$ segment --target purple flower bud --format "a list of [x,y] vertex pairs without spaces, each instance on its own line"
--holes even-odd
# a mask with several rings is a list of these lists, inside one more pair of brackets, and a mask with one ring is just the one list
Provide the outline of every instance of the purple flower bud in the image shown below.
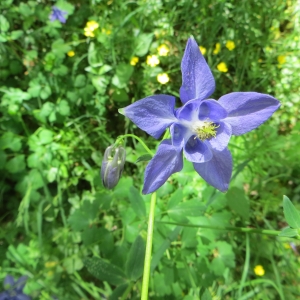
[[121,176],[124,166],[126,157],[126,153],[125,149],[121,146],[117,146],[111,145],[105,150],[104,157],[102,162],[101,171],[101,176],[103,184],[105,188],[110,189],[114,188],[117,184]]

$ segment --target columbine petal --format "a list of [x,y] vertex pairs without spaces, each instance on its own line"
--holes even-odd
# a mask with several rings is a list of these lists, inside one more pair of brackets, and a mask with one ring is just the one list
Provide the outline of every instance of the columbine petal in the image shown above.
[[200,163],[209,161],[212,157],[212,153],[210,149],[205,142],[200,141],[196,136],[191,136],[187,142],[184,147],[184,154],[187,159],[188,160],[192,162]]
[[145,131],[150,135],[157,139],[158,139],[165,130],[170,125],[177,120],[174,114],[175,97],[167,95],[154,95],[138,101],[124,108],[119,110],[119,112],[127,117],[133,122],[141,129]]
[[253,92],[235,92],[222,96],[218,101],[227,111],[228,115],[225,121],[231,125],[232,129],[232,134],[236,135],[240,135],[250,131],[256,128],[268,119],[280,106],[279,101],[271,96],[264,94]]
[[178,172],[182,170],[183,164],[182,151],[177,151],[177,149],[172,145],[170,140],[165,140],[161,142],[155,155],[149,163],[146,168],[145,173],[144,185],[142,193],[145,194],[152,193],[164,184],[167,180],[173,173]]
[[205,120],[209,119],[211,121],[216,122],[227,117],[227,111],[215,100],[202,100],[196,99],[190,101],[183,106],[179,111],[178,109],[177,115],[179,119],[188,121]]
[[0,293],[0,300],[5,300],[10,299],[10,297],[9,293],[5,291],[5,292]]
[[190,129],[180,124],[175,123],[170,126],[170,130],[172,141],[173,146],[177,147],[178,148],[182,148],[183,146],[193,134],[193,132],[189,130]]
[[19,294],[16,296],[16,300],[31,300],[31,298],[27,295],[23,294]]
[[230,125],[223,122],[218,122],[219,127],[217,128],[217,132],[216,137],[211,138],[206,141],[211,145],[211,147],[214,149],[218,151],[221,151],[225,149],[223,148],[226,148],[229,142],[230,138],[232,134],[231,126]]
[[4,280],[4,287],[7,286],[8,286],[12,287],[14,284],[14,277],[10,275],[7,275]]
[[15,288],[18,292],[22,292],[23,289],[25,285],[28,278],[27,276],[21,276],[17,281],[15,284]]
[[196,171],[201,177],[211,185],[217,189],[223,192],[227,191],[229,184],[232,172],[232,157],[230,151],[226,148],[222,151],[212,150],[213,154],[213,158],[209,161],[204,163],[195,163],[193,164]]
[[209,67],[200,51],[198,46],[196,42],[193,38],[189,38],[185,50],[183,58],[181,63],[182,77],[182,85],[180,89],[180,93],[181,101],[185,103],[190,100],[195,98],[203,100],[208,97],[214,92],[215,88],[215,82],[212,74]]

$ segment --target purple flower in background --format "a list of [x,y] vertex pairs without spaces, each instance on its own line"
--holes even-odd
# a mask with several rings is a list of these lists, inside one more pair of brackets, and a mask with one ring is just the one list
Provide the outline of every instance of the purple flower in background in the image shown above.
[[147,194],[153,192],[163,185],[173,173],[181,171],[183,164],[182,151],[188,161],[192,162],[197,173],[211,185],[223,192],[227,192],[232,172],[232,158],[227,146],[232,135],[240,135],[248,132],[256,128],[264,122],[279,108],[280,104],[278,100],[269,95],[253,92],[235,92],[224,95],[218,101],[208,98],[215,90],[215,82],[212,74],[194,39],[190,38],[187,43],[181,64],[182,76],[182,85],[180,89],[180,97],[183,104],[181,108],[175,109],[175,97],[167,95],[153,95],[138,101],[120,110],[120,111],[140,128],[157,139],[169,126],[172,139],[162,141],[158,148],[157,152],[147,166],[145,174],[143,193]]
[[31,298],[23,293],[23,289],[25,285],[27,279],[26,275],[21,277],[16,281],[14,279],[11,275],[7,275],[4,281],[4,287],[5,291],[1,293],[0,294],[0,300],[30,300]]
[[50,21],[54,21],[57,20],[62,23],[65,23],[66,21],[65,14],[66,16],[67,12],[63,11],[58,8],[54,6],[52,8],[52,12],[50,16]]

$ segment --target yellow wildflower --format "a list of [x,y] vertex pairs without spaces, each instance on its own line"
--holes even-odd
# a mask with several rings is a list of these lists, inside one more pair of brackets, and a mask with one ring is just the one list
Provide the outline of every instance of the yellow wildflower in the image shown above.
[[226,63],[222,62],[217,65],[217,69],[221,72],[222,72],[226,73],[228,70]]
[[213,51],[213,54],[218,54],[219,53],[221,48],[221,44],[220,43],[216,43],[215,48]]
[[205,55],[207,50],[205,47],[201,46],[199,46],[199,50],[201,51],[202,55]]
[[280,64],[284,64],[286,61],[286,57],[283,55],[279,55],[277,58],[278,63]]
[[45,265],[46,268],[52,268],[56,266],[57,264],[57,262],[55,261],[48,261],[50,262],[46,262]]
[[168,83],[170,79],[167,73],[161,73],[157,75],[157,81],[162,84],[164,84]]
[[167,56],[170,50],[168,46],[165,44],[161,44],[163,45],[160,45],[157,49],[159,55],[162,56]]
[[152,67],[153,67],[157,66],[160,62],[157,56],[158,55],[148,55],[147,57],[146,64]]
[[84,35],[88,37],[94,37],[95,35],[94,36],[94,32],[99,26],[99,24],[95,21],[91,20],[93,21],[88,21],[85,28],[84,29]]
[[139,58],[135,56],[136,57],[132,57],[130,61],[130,65],[134,66],[138,63],[139,59]]
[[235,48],[235,44],[234,41],[228,40],[226,43],[226,48],[230,51],[231,51]]
[[254,272],[257,276],[263,276],[265,273],[265,271],[263,267],[264,266],[258,265],[256,267],[255,265]]
[[289,243],[284,243],[283,245],[285,249],[290,249],[291,248]]
[[75,54],[76,53],[72,50],[70,51],[68,51],[67,54],[69,57],[73,57]]

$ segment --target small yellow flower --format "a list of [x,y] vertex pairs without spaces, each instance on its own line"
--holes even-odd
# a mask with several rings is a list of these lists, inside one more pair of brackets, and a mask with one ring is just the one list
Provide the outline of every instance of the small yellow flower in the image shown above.
[[283,245],[285,249],[290,249],[291,247],[289,243],[284,243]]
[[45,265],[46,268],[52,268],[56,266],[57,264],[57,262],[55,261],[48,261],[50,262],[46,262]]
[[75,54],[76,53],[72,50],[70,51],[68,51],[67,54],[69,57],[73,57]]
[[157,49],[159,55],[162,56],[167,56],[170,50],[168,46],[165,44],[161,44],[163,45],[160,45]]
[[170,79],[167,73],[161,73],[157,75],[157,81],[162,84],[164,84],[168,83]]
[[139,59],[139,58],[135,56],[136,57],[132,57],[130,61],[130,65],[134,66],[138,63]]
[[88,37],[93,37],[95,36],[93,32],[99,27],[99,24],[95,21],[91,20],[93,21],[89,21],[86,23],[86,27],[84,29],[84,35]]
[[215,48],[213,51],[213,55],[214,53],[215,55],[219,53],[221,48],[221,44],[220,43],[216,43]]
[[224,73],[228,72],[228,69],[226,63],[222,62],[217,65],[217,69],[221,72],[225,72]]
[[255,265],[254,272],[257,276],[263,276],[265,273],[265,271],[263,267],[264,266],[258,265],[256,267]]
[[235,47],[235,43],[233,41],[229,40],[226,42],[226,48],[230,51],[232,51]]
[[205,47],[201,46],[199,46],[199,50],[201,51],[202,55],[205,55],[207,51],[207,49]]
[[286,57],[283,55],[279,55],[277,58],[278,63],[280,64],[284,64],[286,61]]
[[146,64],[152,67],[153,67],[157,66],[160,62],[157,56],[158,55],[148,55],[147,57]]
[[86,28],[90,29],[89,30],[93,31],[98,28],[99,28],[99,24],[95,21],[91,20],[93,21],[88,21],[86,25]]

